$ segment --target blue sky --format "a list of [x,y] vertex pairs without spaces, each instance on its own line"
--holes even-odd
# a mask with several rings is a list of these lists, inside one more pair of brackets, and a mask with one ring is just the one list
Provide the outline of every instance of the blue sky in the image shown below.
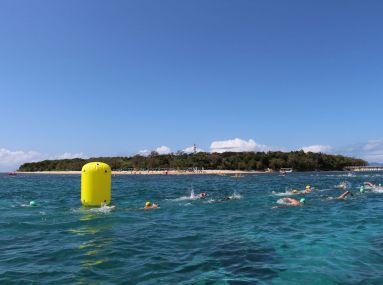
[[285,150],[306,149],[359,156],[373,162],[383,162],[382,108],[383,104],[383,2],[379,1],[175,1],[22,1],[0,1],[0,91],[2,118],[0,122],[0,169],[10,169],[25,161],[59,157],[115,155],[130,155],[146,150],[175,151],[185,149],[195,143],[205,151],[281,149]]

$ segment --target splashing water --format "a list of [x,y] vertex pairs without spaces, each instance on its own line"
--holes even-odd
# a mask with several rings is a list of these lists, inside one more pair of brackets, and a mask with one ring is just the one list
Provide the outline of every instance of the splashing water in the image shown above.
[[241,199],[242,197],[240,194],[235,191],[234,191],[232,195],[228,197],[231,199]]
[[282,198],[280,200],[279,198],[276,202],[277,204],[284,205],[289,205],[289,203]]
[[195,196],[193,186],[191,190],[190,197],[188,198],[192,199],[196,199],[198,197]]
[[375,186],[377,187],[372,187],[371,190],[371,192],[376,193],[383,193],[383,187]]
[[290,196],[300,194],[298,193],[294,193],[291,191],[282,192],[278,192],[272,191],[272,195],[277,196]]
[[177,201],[175,202],[180,201],[191,200],[195,200],[199,198],[199,197],[195,195],[193,186],[192,185],[190,195],[188,196],[183,196],[173,199],[167,199],[171,201]]
[[114,207],[116,206],[108,206],[105,204],[104,204],[99,208],[92,208],[88,211],[95,213],[102,213],[104,214],[109,213],[116,208]]
[[[49,175],[44,176],[20,174],[14,180],[0,174],[0,197],[1,207],[0,225],[1,249],[4,261],[0,273],[0,284],[37,283],[49,284],[98,283],[117,284],[123,282],[133,284],[292,284],[383,284],[383,257],[380,253],[383,246],[382,234],[383,230],[383,188],[378,188],[344,201],[325,199],[321,190],[328,189],[330,196],[337,197],[344,191],[333,187],[341,181],[351,181],[355,188],[367,180],[376,183],[383,183],[383,176],[365,173],[349,178],[333,173],[293,173],[283,178],[276,174],[264,175],[247,175],[245,180],[234,180],[211,175],[192,176],[197,190],[192,190],[186,176],[113,176],[113,201],[118,203],[117,209],[109,205],[94,209],[82,207],[79,198],[79,175]],[[306,195],[308,202],[305,207],[287,207],[282,197],[271,196],[272,191],[288,191],[293,185],[315,184],[318,189]],[[138,209],[148,197],[161,203],[161,211],[143,211]],[[40,208],[19,207],[20,205],[38,197]],[[192,201],[200,188],[210,195],[208,199]],[[218,203],[225,193],[238,200],[230,201],[222,199],[222,203]],[[169,199],[185,196],[184,201],[177,203]]]
[[334,188],[341,189],[350,189],[352,186],[350,182],[346,181],[343,181],[338,184],[334,186],[336,187]]

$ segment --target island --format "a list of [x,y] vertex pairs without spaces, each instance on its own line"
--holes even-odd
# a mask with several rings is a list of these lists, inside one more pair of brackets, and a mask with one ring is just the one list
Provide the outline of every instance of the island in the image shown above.
[[201,152],[189,154],[181,152],[169,154],[159,154],[153,151],[149,156],[136,155],[128,157],[94,157],[87,159],[77,158],[71,159],[47,160],[36,162],[24,163],[19,167],[18,172],[60,172],[75,173],[81,171],[82,166],[88,162],[99,161],[109,164],[114,172],[137,174],[157,174],[204,173],[208,174],[219,173],[248,172],[273,172],[282,169],[290,168],[296,171],[341,171],[348,167],[366,166],[368,163],[361,159],[339,155],[298,151],[287,152],[273,151],[268,152],[233,152],[215,153]]

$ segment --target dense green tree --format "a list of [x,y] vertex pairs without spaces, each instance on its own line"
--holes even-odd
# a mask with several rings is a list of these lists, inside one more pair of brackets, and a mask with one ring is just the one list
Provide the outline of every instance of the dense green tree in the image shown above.
[[161,155],[153,151],[148,157],[138,155],[127,157],[98,157],[87,159],[81,159],[45,160],[40,162],[30,163],[26,163],[20,166],[19,171],[53,171],[80,170],[85,163],[95,161],[100,161],[109,164],[113,170],[174,169],[186,169],[197,168],[227,170],[262,170],[269,168],[276,170],[285,167],[290,167],[298,171],[329,170],[342,170],[347,166],[364,166],[368,164],[364,160],[338,155],[330,155],[328,154],[297,151],[285,153],[285,152],[242,152],[208,153],[202,152],[195,154],[186,154],[181,152],[174,154]]

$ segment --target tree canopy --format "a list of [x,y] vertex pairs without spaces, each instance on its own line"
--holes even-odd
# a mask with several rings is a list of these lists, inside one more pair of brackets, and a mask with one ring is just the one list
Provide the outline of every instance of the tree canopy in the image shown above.
[[190,154],[182,153],[161,155],[153,151],[149,156],[136,155],[129,157],[96,157],[87,159],[73,158],[75,159],[45,160],[40,162],[26,163],[20,166],[19,171],[31,172],[38,171],[80,171],[83,165],[89,162],[99,161],[109,164],[113,170],[133,170],[178,169],[183,170],[191,168],[225,170],[264,170],[268,168],[275,170],[282,168],[292,168],[298,171],[308,171],[321,170],[325,171],[338,170],[342,170],[347,166],[366,166],[367,162],[363,160],[339,155],[332,155],[321,153],[314,153],[310,152],[306,153],[302,151],[282,152],[237,152],[211,153],[201,152],[194,154]]

